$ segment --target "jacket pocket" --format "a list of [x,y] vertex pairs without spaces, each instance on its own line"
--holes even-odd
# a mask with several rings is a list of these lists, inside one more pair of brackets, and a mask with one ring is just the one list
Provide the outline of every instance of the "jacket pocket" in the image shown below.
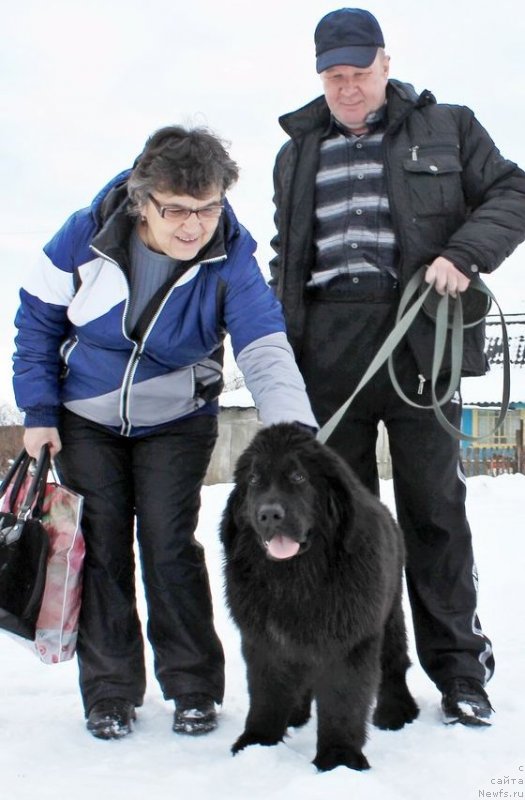
[[438,215],[446,215],[464,211],[465,205],[461,178],[462,168],[456,146],[451,146],[448,150],[443,150],[414,146],[412,150],[412,157],[405,159],[403,165],[413,216],[420,217]]
[[207,403],[213,401],[221,394],[224,384],[222,370],[219,364],[211,359],[206,359],[194,365],[194,379],[195,391],[194,395],[196,399],[203,401]]

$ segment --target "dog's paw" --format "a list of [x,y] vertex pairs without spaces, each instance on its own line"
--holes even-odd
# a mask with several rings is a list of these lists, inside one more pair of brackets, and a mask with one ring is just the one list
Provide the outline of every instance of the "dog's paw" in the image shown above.
[[419,714],[419,709],[411,695],[407,692],[402,698],[398,697],[384,698],[379,701],[373,715],[373,724],[377,727],[384,730],[399,730],[406,724],[413,722]]
[[235,755],[247,747],[252,745],[273,746],[284,740],[281,737],[278,738],[274,737],[270,737],[246,730],[237,740],[232,746],[231,749],[232,754]]
[[345,766],[351,769],[362,771],[371,768],[363,752],[354,750],[350,748],[343,748],[333,747],[317,754],[313,763],[319,771],[328,771],[340,766]]

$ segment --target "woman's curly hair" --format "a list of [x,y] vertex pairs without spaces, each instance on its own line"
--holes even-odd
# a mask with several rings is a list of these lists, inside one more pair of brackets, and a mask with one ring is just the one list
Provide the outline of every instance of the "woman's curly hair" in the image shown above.
[[222,195],[237,181],[239,173],[238,166],[230,157],[222,141],[206,128],[185,129],[181,126],[168,126],[155,131],[147,141],[142,154],[138,157],[127,183],[128,193],[131,201],[130,214],[138,215],[148,199],[148,195],[156,191],[201,198],[217,187]]

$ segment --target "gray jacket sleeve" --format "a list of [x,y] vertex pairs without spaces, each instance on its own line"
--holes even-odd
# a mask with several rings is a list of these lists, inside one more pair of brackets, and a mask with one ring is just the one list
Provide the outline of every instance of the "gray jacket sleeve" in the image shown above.
[[237,356],[237,363],[244,375],[247,387],[251,393],[263,424],[267,425],[283,422],[299,422],[310,427],[319,428],[316,421],[306,394],[304,382],[294,358],[292,349],[284,332],[275,332],[254,341],[245,347]]

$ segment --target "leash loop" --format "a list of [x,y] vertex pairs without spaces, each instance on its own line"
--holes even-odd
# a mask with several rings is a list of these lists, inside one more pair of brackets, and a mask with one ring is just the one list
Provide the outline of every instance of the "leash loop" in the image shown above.
[[[487,298],[487,311],[491,300],[498,309],[503,339],[503,377],[502,400],[498,417],[493,429],[482,436],[470,435],[455,427],[446,417],[441,407],[451,399],[460,383],[463,350],[464,320],[462,293],[458,292],[453,305],[450,327],[451,365],[448,386],[441,398],[437,397],[436,388],[443,362],[447,339],[450,299],[447,293],[438,298],[435,323],[436,328],[431,375],[431,403],[427,405],[414,402],[403,391],[395,374],[393,353],[405,335],[433,289],[433,284],[423,285],[427,266],[424,265],[410,278],[400,299],[394,327],[377,352],[351,395],[318,431],[317,437],[323,444],[327,441],[343,417],[356,396],[386,361],[393,387],[399,396],[412,407],[433,410],[441,426],[454,438],[475,442],[491,437],[503,424],[508,408],[510,397],[510,360],[507,329],[502,309],[490,289],[478,278],[473,278],[468,288],[483,293]],[[420,295],[411,303],[418,291]]]

